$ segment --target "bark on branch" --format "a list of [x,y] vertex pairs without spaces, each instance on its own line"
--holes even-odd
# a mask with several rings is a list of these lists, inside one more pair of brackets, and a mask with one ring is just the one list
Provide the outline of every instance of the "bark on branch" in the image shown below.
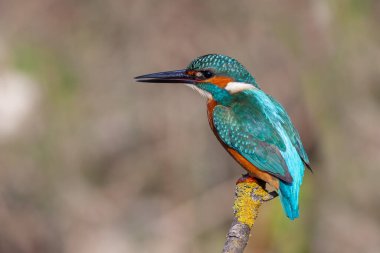
[[234,212],[234,218],[231,226],[227,234],[225,244],[222,253],[242,253],[249,239],[251,229],[258,215],[259,208],[263,202],[271,200],[275,197],[272,193],[269,193],[263,189],[256,179],[254,179],[248,176],[244,176],[237,181],[235,192],[235,199],[233,208]]

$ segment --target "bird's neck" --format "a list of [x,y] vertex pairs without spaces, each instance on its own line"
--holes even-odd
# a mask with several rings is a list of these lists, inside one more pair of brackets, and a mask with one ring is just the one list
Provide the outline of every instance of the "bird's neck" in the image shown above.
[[227,106],[232,100],[232,95],[226,90],[210,83],[203,83],[205,84],[200,84],[199,87],[200,88],[205,91],[211,94],[213,100],[214,100],[219,104]]

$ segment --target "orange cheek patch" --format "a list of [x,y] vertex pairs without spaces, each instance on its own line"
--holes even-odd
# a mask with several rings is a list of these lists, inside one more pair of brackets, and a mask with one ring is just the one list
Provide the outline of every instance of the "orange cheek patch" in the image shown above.
[[233,81],[233,79],[229,77],[221,76],[216,76],[209,79],[202,81],[204,82],[208,82],[217,85],[219,87],[224,89],[227,85],[228,83]]

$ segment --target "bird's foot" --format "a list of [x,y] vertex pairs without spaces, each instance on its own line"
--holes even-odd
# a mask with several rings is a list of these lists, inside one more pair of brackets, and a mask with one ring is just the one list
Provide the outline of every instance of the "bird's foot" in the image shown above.
[[276,191],[272,191],[267,193],[269,194],[263,198],[263,201],[266,202],[271,200],[277,197],[278,197],[278,193]]
[[247,173],[246,174],[242,174],[242,178],[241,176],[236,182],[236,185],[241,183],[256,182],[257,182],[257,179],[256,179],[252,177]]
[[247,172],[246,174],[242,174],[242,177],[241,177],[237,180],[236,185],[243,183],[252,183],[254,182],[258,184],[267,194],[264,196],[263,195],[262,201],[266,202],[271,200],[277,197],[278,195],[279,194],[275,191],[273,191],[269,192],[266,186],[266,182],[265,182],[262,180],[251,177]]

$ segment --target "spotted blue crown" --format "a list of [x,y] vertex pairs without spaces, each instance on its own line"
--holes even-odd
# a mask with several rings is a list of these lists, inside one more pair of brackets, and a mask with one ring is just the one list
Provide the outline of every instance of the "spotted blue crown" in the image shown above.
[[239,82],[249,83],[254,85],[258,88],[255,78],[249,73],[245,67],[236,60],[228,56],[217,54],[209,54],[197,58],[188,65],[187,69],[192,70],[199,70],[210,69],[214,71],[218,75],[224,76],[228,76],[234,78],[234,81]]

